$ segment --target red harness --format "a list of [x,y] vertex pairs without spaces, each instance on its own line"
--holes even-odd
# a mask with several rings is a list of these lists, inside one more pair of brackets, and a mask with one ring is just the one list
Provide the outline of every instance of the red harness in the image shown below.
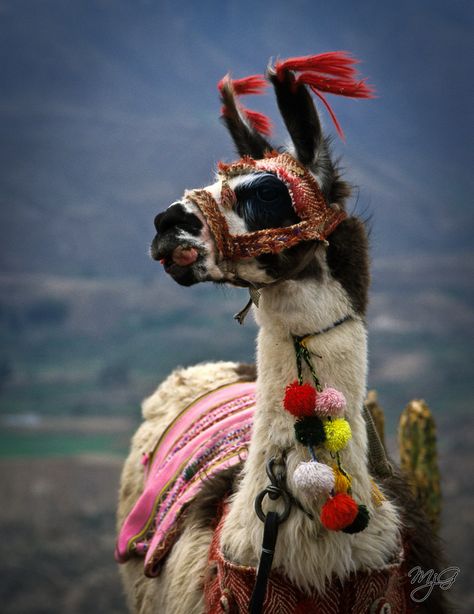
[[[360,571],[349,576],[344,583],[336,579],[328,585],[325,594],[313,593],[308,595],[291,584],[287,577],[276,570],[271,572],[262,612],[266,614],[349,614],[381,614],[387,612],[394,614],[407,614],[417,611],[409,597],[409,585],[407,571],[404,561],[405,557],[401,555],[398,561],[377,571],[366,572]],[[224,612],[232,614],[247,612],[256,578],[256,568],[233,564],[224,557],[220,547],[220,535],[227,510],[225,509],[215,530],[209,553],[208,567],[209,571],[205,580],[205,601],[207,614],[220,614]]]

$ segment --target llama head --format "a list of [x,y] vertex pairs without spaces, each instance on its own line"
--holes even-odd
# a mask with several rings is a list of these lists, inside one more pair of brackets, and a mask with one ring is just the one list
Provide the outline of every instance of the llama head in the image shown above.
[[349,187],[341,178],[331,158],[328,140],[324,135],[308,86],[328,105],[319,90],[353,96],[368,97],[370,91],[361,80],[354,86],[354,60],[341,52],[279,62],[267,70],[267,80],[274,88],[279,109],[291,138],[290,148],[276,151],[266,138],[270,124],[265,116],[245,109],[238,100],[238,94],[260,93],[266,83],[262,77],[255,76],[235,81],[226,76],[219,85],[223,109],[223,119],[242,158],[233,164],[220,164],[215,183],[202,189],[185,192],[184,196],[155,218],[156,235],[151,248],[152,257],[162,262],[166,271],[181,285],[191,285],[205,280],[245,287],[259,287],[282,280],[315,274],[318,249],[324,259],[330,258],[329,249],[336,235],[342,233],[346,245],[337,249],[347,251],[347,230],[352,220],[345,220],[345,200],[349,194]]

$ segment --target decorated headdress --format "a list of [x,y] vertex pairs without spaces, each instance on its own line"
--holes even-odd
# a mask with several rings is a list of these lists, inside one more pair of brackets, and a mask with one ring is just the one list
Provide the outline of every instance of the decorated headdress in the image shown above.
[[[275,151],[265,138],[271,133],[271,122],[265,115],[245,108],[237,97],[247,94],[261,94],[268,84],[263,76],[255,75],[233,81],[228,74],[218,84],[222,102],[222,116],[242,156],[240,160],[231,164],[220,163],[218,167],[222,185],[219,205],[209,191],[197,190],[187,192],[186,197],[197,205],[207,222],[220,256],[227,261],[253,257],[267,253],[278,253],[303,241],[314,240],[324,241],[347,215],[337,203],[328,203],[317,181],[307,165],[314,160],[305,158],[304,151],[305,140],[313,139],[310,128],[315,112],[306,85],[320,98],[329,112],[339,134],[343,137],[342,129],[324,94],[328,93],[357,98],[369,98],[374,93],[364,80],[356,80],[356,60],[344,52],[332,52],[323,54],[289,59],[277,62],[274,67],[268,70],[267,77],[273,83],[282,115],[289,129],[303,145],[303,155],[295,156]],[[232,209],[236,201],[236,196],[228,181],[238,175],[265,172],[274,173],[288,188],[294,210],[301,222],[282,228],[271,228],[240,234],[231,234],[222,210]],[[294,95],[298,104],[303,106],[307,116],[300,118],[301,125],[287,119],[284,112],[285,103],[283,99],[289,92]]]

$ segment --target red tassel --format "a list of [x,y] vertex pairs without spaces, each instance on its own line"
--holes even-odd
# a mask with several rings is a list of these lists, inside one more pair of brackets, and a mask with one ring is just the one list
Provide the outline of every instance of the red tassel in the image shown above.
[[374,89],[363,79],[358,79],[358,74],[355,66],[359,61],[343,51],[337,51],[317,55],[292,58],[276,63],[275,67],[278,78],[283,79],[285,71],[290,70],[300,74],[296,77],[295,85],[300,83],[308,85],[313,92],[320,98],[330,115],[340,136],[344,139],[344,133],[331,107],[322,93],[330,93],[355,98],[374,98]]
[[250,110],[242,107],[242,109],[249,121],[256,131],[262,134],[269,136],[272,134],[272,125],[271,121],[267,116],[262,113]]
[[[230,84],[236,96],[245,95],[259,95],[263,93],[268,84],[261,75],[253,75],[236,80],[232,80],[229,75],[225,75],[219,82],[217,86],[221,93],[225,83]],[[272,131],[272,127],[271,120],[265,115],[261,113],[247,109],[239,102],[239,110],[244,115],[255,130],[260,133],[266,135],[271,135]],[[222,114],[226,116],[227,110],[225,104],[222,110]]]
[[[248,95],[252,94],[257,95],[264,93],[264,91],[269,85],[262,75],[252,75],[247,77],[230,81],[236,95]],[[218,86],[220,90],[222,88]],[[223,80],[221,80],[220,85]]]

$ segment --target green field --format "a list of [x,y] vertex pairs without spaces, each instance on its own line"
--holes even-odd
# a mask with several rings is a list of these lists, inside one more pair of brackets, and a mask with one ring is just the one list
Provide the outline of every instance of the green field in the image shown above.
[[125,457],[128,447],[128,438],[114,434],[89,434],[65,433],[21,432],[10,430],[3,430],[0,434],[0,458],[11,457],[57,457],[89,454],[112,455],[119,457]]

